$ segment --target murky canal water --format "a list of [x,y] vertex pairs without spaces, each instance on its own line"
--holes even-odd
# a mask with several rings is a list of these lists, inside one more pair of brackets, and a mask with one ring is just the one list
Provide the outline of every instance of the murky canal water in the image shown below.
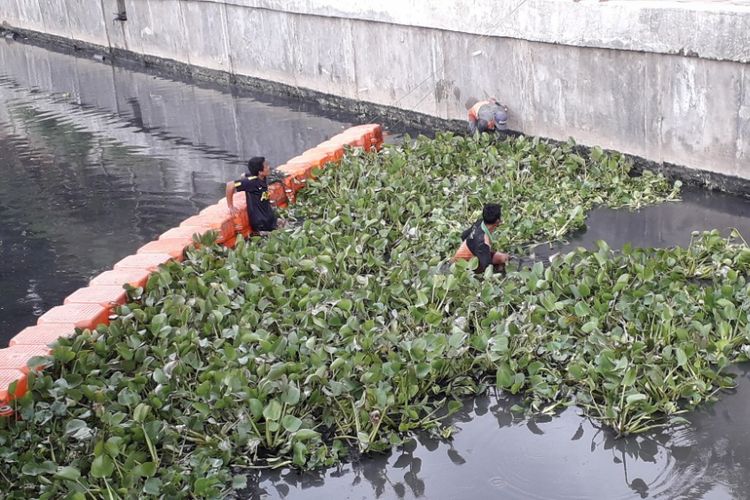
[[[254,154],[265,154],[274,165],[316,144],[348,125],[350,118],[326,114],[313,106],[241,92],[228,93],[0,40],[0,312],[0,344],[97,274],[157,235],[222,196],[223,183],[243,170],[242,160]],[[438,441],[423,435],[386,455],[369,457],[325,471],[301,474],[290,470],[256,472],[245,495],[250,498],[368,498],[490,499],[750,498],[750,367],[739,366],[737,391],[689,415],[690,427],[617,440],[570,408],[554,418],[525,418],[512,415],[508,409],[517,401],[493,394],[466,402],[464,410],[451,419],[458,430],[451,442]],[[750,237],[750,202],[740,198],[686,188],[682,202],[649,207],[636,212],[601,209],[590,214],[586,231],[576,235],[567,247],[591,246],[600,238],[617,248],[629,242],[636,246],[658,247],[687,244],[692,230],[737,228]],[[559,249],[537,248],[536,256],[545,256]]]
[[244,171],[244,162],[252,155],[264,155],[275,166],[350,126],[353,117],[325,116],[313,105],[239,91],[231,93],[183,83],[0,39],[0,298],[0,347],[24,327],[35,324],[37,317],[126,255],[223,196],[224,183]]

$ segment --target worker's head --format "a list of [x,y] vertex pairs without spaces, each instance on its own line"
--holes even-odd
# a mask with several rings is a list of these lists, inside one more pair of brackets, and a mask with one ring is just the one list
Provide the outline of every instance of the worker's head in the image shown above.
[[501,219],[501,205],[493,203],[489,203],[484,206],[482,214],[482,218],[485,225],[488,229],[492,230],[500,225]]
[[253,157],[247,162],[248,171],[251,176],[256,176],[262,179],[268,176],[270,172],[270,166],[264,157],[256,156],[258,157]]
[[507,130],[507,122],[508,116],[507,111],[507,107],[499,105],[497,109],[494,114],[494,126],[496,130]]

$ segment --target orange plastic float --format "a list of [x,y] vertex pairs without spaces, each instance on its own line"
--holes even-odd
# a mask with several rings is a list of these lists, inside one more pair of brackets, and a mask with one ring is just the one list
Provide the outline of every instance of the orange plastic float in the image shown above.
[[42,345],[17,345],[11,347],[0,349],[0,370],[16,369],[25,374],[29,373],[28,361],[32,358],[38,356],[48,356],[52,350],[48,346]]
[[137,254],[149,254],[154,253],[159,254],[164,253],[169,255],[174,259],[178,261],[182,261],[184,257],[184,252],[186,248],[192,244],[192,237],[184,237],[182,238],[174,238],[155,240],[144,245],[137,250]]
[[271,203],[272,203],[279,207],[284,208],[288,206],[288,202],[285,190],[283,183],[279,182],[274,182],[268,186],[268,190]]
[[327,141],[320,144],[317,148],[325,152],[328,156],[330,162],[335,162],[340,161],[343,157],[344,153],[344,149],[342,145],[329,141]]
[[54,307],[38,318],[38,325],[50,324],[54,323],[59,324],[73,324],[76,328],[85,329],[93,329],[100,324],[109,324],[109,309],[98,304],[87,304],[72,303]]
[[58,340],[59,338],[70,337],[75,334],[75,325],[71,324],[42,324],[28,327],[24,329],[11,339],[9,343],[10,346],[25,345],[34,345],[47,346]]
[[127,300],[127,294],[122,286],[112,285],[101,285],[99,286],[92,286],[81,288],[71,294],[64,299],[64,304],[76,303],[89,304],[98,304],[111,310],[113,305],[118,305],[125,304]]
[[130,255],[117,262],[114,266],[114,270],[131,269],[146,269],[153,272],[158,269],[159,266],[172,260],[172,256],[166,253],[145,253],[139,254]]
[[90,281],[90,286],[109,285],[123,286],[124,284],[128,284],[134,287],[144,287],[150,274],[150,271],[143,269],[119,269],[106,271],[97,276]]
[[212,214],[201,214],[190,217],[181,223],[180,227],[196,228],[200,230],[201,234],[210,230],[214,230],[218,233],[217,242],[221,243],[234,237],[235,235],[235,226],[228,212],[226,215]]
[[[20,370],[16,369],[0,369],[0,404],[8,404],[13,399],[23,396],[27,390],[27,375]],[[15,384],[13,389],[10,387]]]

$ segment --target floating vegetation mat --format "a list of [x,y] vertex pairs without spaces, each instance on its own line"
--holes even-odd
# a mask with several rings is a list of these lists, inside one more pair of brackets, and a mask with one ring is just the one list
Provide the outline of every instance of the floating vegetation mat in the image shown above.
[[533,242],[556,241],[583,225],[586,212],[596,205],[633,208],[677,198],[679,188],[650,173],[632,178],[624,158],[598,150],[581,157],[572,144],[557,146],[521,138],[499,143],[440,134],[435,140],[420,138],[375,154],[352,153],[303,190],[292,215],[305,222],[265,239],[239,243],[235,251],[208,245],[189,252],[185,263],[170,263],[151,276],[145,290],[130,290],[132,300],[109,326],[59,342],[52,365],[33,378],[29,394],[18,401],[19,420],[4,420],[0,440],[0,468],[7,496],[17,498],[218,497],[246,485],[243,469],[258,467],[321,467],[361,453],[388,450],[416,428],[451,437],[441,418],[462,407],[460,399],[494,387],[526,396],[526,405],[514,410],[549,413],[570,404],[625,435],[676,422],[678,415],[733,384],[721,369],[747,355],[750,248],[737,237],[724,238],[715,232],[695,236],[690,248],[610,250],[603,242],[596,251],[581,250],[502,275],[474,275],[471,262],[444,265],[460,243],[460,232],[478,217],[484,202],[502,202],[504,214],[497,247],[517,252]]

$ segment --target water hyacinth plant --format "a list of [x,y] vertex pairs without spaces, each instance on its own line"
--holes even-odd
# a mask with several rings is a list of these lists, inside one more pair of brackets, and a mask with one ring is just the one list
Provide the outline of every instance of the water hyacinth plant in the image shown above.
[[520,137],[499,143],[444,134],[371,153],[350,153],[339,167],[326,170],[303,191],[291,215],[304,222],[268,238],[239,243],[234,251],[207,245],[152,275],[145,289],[130,290],[132,300],[109,326],[59,342],[52,366],[33,377],[30,394],[18,401],[19,420],[6,422],[0,437],[0,464],[10,497],[133,498],[151,495],[217,497],[246,486],[242,468],[295,466],[301,468],[326,466],[358,453],[384,451],[401,442],[407,432],[421,428],[448,438],[452,431],[440,419],[461,407],[460,398],[480,393],[491,387],[526,396],[528,411],[551,413],[563,405],[578,405],[584,413],[625,434],[667,424],[733,381],[721,372],[729,363],[746,358],[749,248],[742,239],[711,233],[697,235],[688,249],[631,249],[615,252],[602,243],[596,251],[579,250],[543,264],[476,277],[469,262],[442,266],[458,245],[460,231],[477,217],[484,202],[499,201],[506,207],[497,245],[516,253],[534,242],[555,241],[583,226],[586,212],[596,205],[631,208],[676,198],[679,188],[652,174],[632,178],[624,158],[597,150],[580,157],[572,144],[558,146]]

